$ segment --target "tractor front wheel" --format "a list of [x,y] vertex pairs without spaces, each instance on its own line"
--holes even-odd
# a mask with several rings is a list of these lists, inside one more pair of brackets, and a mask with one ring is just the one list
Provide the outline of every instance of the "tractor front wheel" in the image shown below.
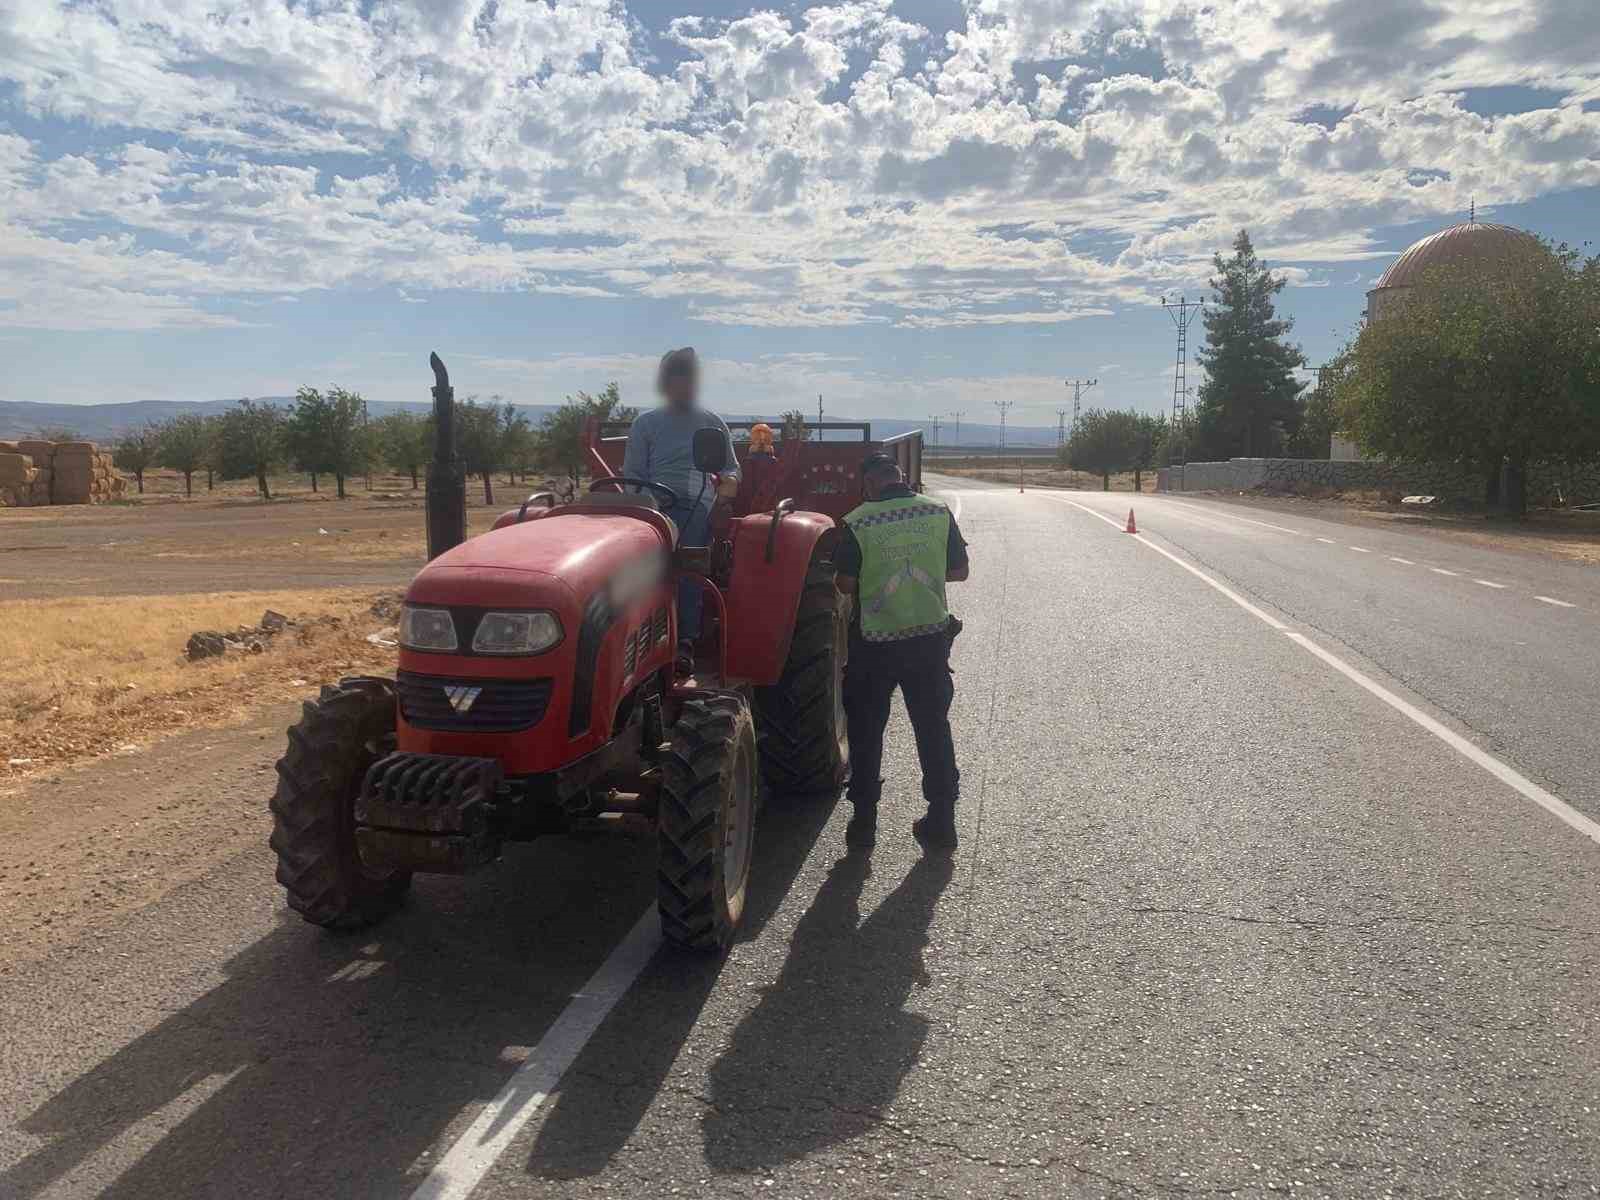
[[396,699],[391,680],[363,677],[342,680],[338,686],[324,686],[317,701],[304,703],[301,721],[288,730],[288,748],[277,764],[278,784],[270,805],[275,825],[269,842],[278,859],[276,879],[286,888],[288,905],[312,924],[350,930],[371,924],[398,906],[410,884],[410,872],[397,870],[371,871],[363,865],[356,846],[354,809],[357,793],[371,764],[395,747]]
[[848,600],[836,591],[832,562],[819,550],[806,575],[784,672],[776,686],[757,688],[755,695],[762,767],[773,789],[798,794],[825,792],[842,784],[847,774],[849,748],[842,687],[848,640]]
[[658,820],[658,905],[663,935],[668,942],[685,949],[710,952],[728,946],[743,914],[751,864],[758,781],[756,742],[750,711],[741,696],[728,694],[686,701],[675,724],[669,752],[663,760]]

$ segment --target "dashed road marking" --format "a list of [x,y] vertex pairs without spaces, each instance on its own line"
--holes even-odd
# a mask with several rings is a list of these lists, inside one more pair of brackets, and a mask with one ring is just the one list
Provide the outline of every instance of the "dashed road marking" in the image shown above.
[[1336,544],[1334,539],[1318,536],[1315,540],[1321,543],[1328,544]]
[[1371,551],[1367,548],[1355,545],[1350,545],[1349,549],[1355,552],[1364,553],[1370,553]]
[[1494,589],[1504,590],[1508,585],[1484,579],[1474,579],[1474,582],[1480,585]]
[[1446,576],[1455,577],[1459,577],[1459,573],[1447,569],[1436,567],[1430,567],[1429,570],[1435,573]]
[[1575,604],[1555,598],[1542,595],[1535,595],[1534,599],[1547,604],[1563,608],[1576,608]]
[[[1578,811],[1507,764],[1487,752],[1310,639],[1248,601],[1206,573],[1153,542],[1144,534],[1128,535],[1141,544],[1167,558],[1291,640],[1476,765],[1593,842],[1600,844],[1600,824]],[[1121,523],[1085,505],[1062,496],[1061,500],[1121,531]],[[1577,606],[1543,596],[1535,598],[1567,607]]]
[[1396,556],[1388,556],[1389,560],[1390,561],[1404,565],[1415,565],[1414,561],[1404,558]]
[[412,1194],[412,1200],[465,1200],[555,1089],[601,1023],[653,958],[661,942],[657,912],[652,904],[552,1024],[542,1039],[497,1095],[479,1113]]

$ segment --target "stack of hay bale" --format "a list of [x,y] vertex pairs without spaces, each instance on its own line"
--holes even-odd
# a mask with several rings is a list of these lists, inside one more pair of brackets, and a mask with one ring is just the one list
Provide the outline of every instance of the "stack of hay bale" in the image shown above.
[[0,507],[21,507],[30,505],[34,487],[39,475],[30,455],[22,453],[19,445],[11,442],[0,442]]
[[127,482],[115,471],[111,456],[100,453],[93,442],[49,442],[35,439],[16,442],[0,442],[0,504],[14,507],[96,503],[117,498],[124,494]]

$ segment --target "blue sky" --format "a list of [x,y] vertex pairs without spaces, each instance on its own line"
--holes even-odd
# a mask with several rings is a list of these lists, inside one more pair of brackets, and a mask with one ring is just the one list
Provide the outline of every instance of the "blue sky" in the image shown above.
[[1366,289],[1395,252],[1468,210],[1577,245],[1597,236],[1600,186],[1600,39],[1590,0],[1372,5],[1362,0],[1221,0],[1202,9],[1174,0],[852,0],[819,5],[521,0],[399,0],[386,6],[319,0],[107,0],[0,8],[0,344],[8,362],[0,399],[82,402],[278,394],[335,381],[385,401],[425,397],[428,350],[444,354],[461,389],[538,404],[616,378],[640,402],[661,349],[691,343],[707,358],[711,401],[731,411],[775,411],[825,395],[829,411],[861,416],[992,413],[995,399],[1017,401],[1011,420],[1052,425],[1066,376],[1098,376],[1093,403],[1154,408],[1170,402],[1172,338],[1159,296],[1204,293],[1210,258],[1242,225],[1291,282],[1282,299],[1312,362],[1326,358],[1356,325]]

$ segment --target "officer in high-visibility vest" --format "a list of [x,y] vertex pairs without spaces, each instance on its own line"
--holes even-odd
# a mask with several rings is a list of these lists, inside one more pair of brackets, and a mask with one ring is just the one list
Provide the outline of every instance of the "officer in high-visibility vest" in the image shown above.
[[913,824],[913,834],[925,849],[954,849],[958,842],[954,819],[959,777],[948,713],[954,694],[949,652],[960,623],[946,608],[945,583],[968,578],[967,546],[950,511],[940,500],[911,491],[892,458],[879,452],[862,462],[865,502],[847,514],[834,562],[838,590],[855,598],[843,692],[850,746],[851,781],[847,793],[855,808],[845,834],[848,847],[869,850],[875,843],[884,735],[895,687],[900,688],[914,732],[928,812]]

